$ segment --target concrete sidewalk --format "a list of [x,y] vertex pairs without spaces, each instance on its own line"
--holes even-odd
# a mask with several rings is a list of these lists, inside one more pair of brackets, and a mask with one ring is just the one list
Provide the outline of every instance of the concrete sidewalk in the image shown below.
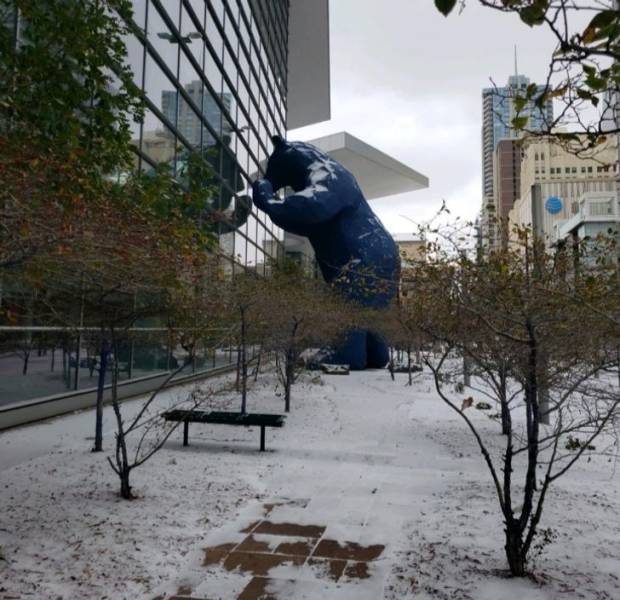
[[384,371],[378,371],[348,376],[323,376],[328,386],[337,385],[327,393],[330,414],[312,422],[312,415],[303,415],[304,423],[289,424],[286,439],[278,438],[273,442],[275,467],[262,482],[269,495],[260,501],[250,502],[237,517],[209,535],[205,541],[203,564],[192,568],[179,579],[178,592],[173,596],[162,594],[162,598],[213,598],[251,600],[262,598],[292,599],[305,598],[372,600],[383,597],[396,551],[405,545],[406,522],[421,511],[429,500],[445,488],[444,479],[437,473],[453,469],[453,463],[439,448],[429,453],[429,439],[418,440],[413,436],[409,414],[413,393],[409,401],[402,401],[407,392],[398,384],[396,400],[385,396],[385,386],[392,385]]

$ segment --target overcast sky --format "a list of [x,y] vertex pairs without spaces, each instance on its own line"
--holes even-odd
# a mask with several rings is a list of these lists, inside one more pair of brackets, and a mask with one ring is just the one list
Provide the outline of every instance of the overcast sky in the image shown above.
[[411,232],[415,229],[405,217],[421,222],[433,215],[445,198],[452,213],[468,219],[475,217],[481,204],[481,89],[490,86],[490,78],[502,86],[514,71],[514,44],[518,47],[519,72],[540,83],[544,81],[548,58],[554,46],[551,36],[542,28],[530,29],[515,16],[480,7],[475,0],[469,0],[463,13],[446,18],[436,11],[432,0],[330,0],[331,86],[332,119],[328,122],[292,131],[288,138],[304,140],[344,130],[383,151],[429,177],[430,188],[373,201],[372,206],[388,229],[394,233]]

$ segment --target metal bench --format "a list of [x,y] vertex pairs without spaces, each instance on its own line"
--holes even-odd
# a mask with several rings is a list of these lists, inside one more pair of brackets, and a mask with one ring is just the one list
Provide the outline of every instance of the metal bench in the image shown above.
[[260,451],[265,451],[265,427],[283,427],[285,416],[276,414],[204,411],[192,410],[184,410],[176,409],[163,414],[165,421],[183,422],[183,446],[189,446],[188,436],[189,428],[189,423],[202,423],[232,425],[249,427],[250,426],[258,426],[261,428],[260,439]]

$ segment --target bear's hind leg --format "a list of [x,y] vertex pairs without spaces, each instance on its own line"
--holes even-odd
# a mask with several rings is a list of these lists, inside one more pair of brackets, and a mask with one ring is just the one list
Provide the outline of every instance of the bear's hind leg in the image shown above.
[[387,345],[384,340],[380,335],[369,331],[367,332],[366,341],[367,368],[385,368],[389,361],[389,351]]
[[351,330],[347,332],[344,342],[338,346],[336,350],[328,361],[338,364],[348,364],[351,370],[362,370],[366,368],[367,364],[367,332],[363,330]]

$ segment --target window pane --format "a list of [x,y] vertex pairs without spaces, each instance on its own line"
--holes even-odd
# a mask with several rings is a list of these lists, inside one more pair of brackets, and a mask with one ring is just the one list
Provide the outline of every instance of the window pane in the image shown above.
[[177,66],[179,46],[177,37],[168,27],[157,10],[154,5],[150,6],[148,18],[148,27],[147,38],[159,56],[175,77],[177,73]]
[[142,152],[155,163],[167,163],[173,166],[176,143],[176,139],[172,130],[162,123],[160,119],[151,111],[147,109],[145,112],[145,117],[141,148]]
[[[160,0],[160,4],[161,4],[164,10],[172,21],[174,26],[178,30],[179,28],[180,0]],[[151,11],[153,11],[155,7],[151,4]]]
[[201,80],[187,56],[182,52],[180,60],[179,75],[179,82],[189,99],[185,99],[184,95],[179,92],[179,106],[177,122],[177,129],[184,136],[191,146],[196,148],[201,147],[204,129],[202,122],[199,116],[203,102],[203,85]]
[[[181,17],[181,37],[183,42],[183,46],[189,50],[201,69],[203,64],[204,42],[202,34],[189,14],[183,6]],[[198,15],[200,21],[203,23],[202,15]]]
[[[161,111],[173,127],[176,123],[178,93],[176,88],[172,82],[165,74],[152,56],[147,52],[145,74],[145,92],[148,99]],[[156,128],[157,124],[153,126],[145,120],[144,129],[149,130]]]

